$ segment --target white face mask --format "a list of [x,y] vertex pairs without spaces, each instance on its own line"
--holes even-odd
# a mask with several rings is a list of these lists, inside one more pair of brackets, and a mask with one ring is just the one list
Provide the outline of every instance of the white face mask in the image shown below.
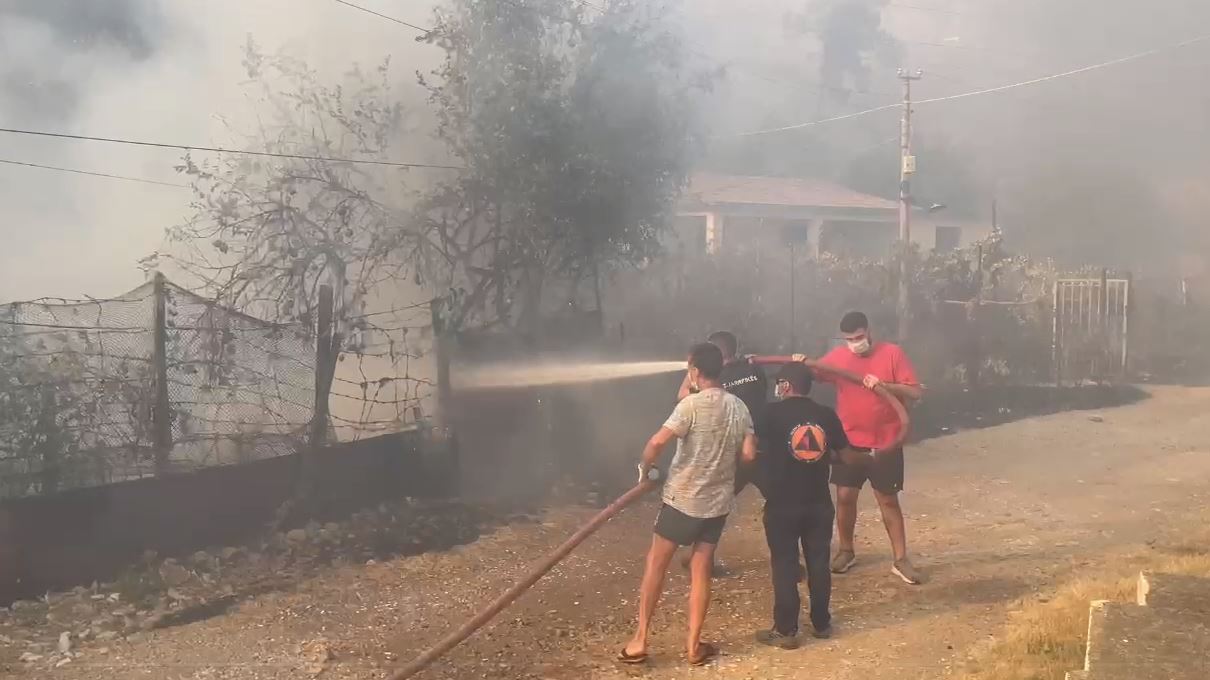
[[865,337],[857,341],[848,341],[847,344],[848,348],[855,354],[859,355],[863,355],[870,351],[871,346],[869,338]]

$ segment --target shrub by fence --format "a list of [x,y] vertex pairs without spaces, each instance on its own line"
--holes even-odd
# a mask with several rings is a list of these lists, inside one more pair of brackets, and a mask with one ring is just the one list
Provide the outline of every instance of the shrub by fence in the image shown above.
[[[46,299],[0,305],[0,499],[41,494],[283,456],[311,443],[308,435],[316,405],[316,336],[309,325],[269,323],[216,304],[159,277],[117,298],[76,300]],[[337,413],[325,417],[321,432],[334,425],[340,441],[397,431],[418,421],[431,382],[417,365],[427,359],[424,324],[410,307],[405,319],[393,313],[350,322],[349,340],[329,356],[344,368],[335,372]]]
[[[699,258],[668,258],[655,261],[640,271],[620,275],[609,293],[612,320],[623,326],[628,347],[640,353],[674,355],[713,329],[728,328],[738,332],[748,351],[774,353],[804,352],[818,356],[837,342],[839,318],[849,309],[865,310],[878,336],[893,339],[898,336],[896,306],[898,260],[845,259],[826,254],[815,257],[800,253],[794,263],[794,306],[791,312],[791,252],[752,248]],[[1037,384],[1054,380],[1052,290],[1055,279],[1070,277],[1099,278],[1100,269],[1061,270],[1049,261],[1010,254],[996,238],[946,253],[909,252],[911,325],[905,343],[925,380],[931,384]],[[1131,351],[1132,367],[1205,366],[1195,348],[1210,339],[1208,316],[1193,304],[1178,307],[1153,284],[1132,291]],[[1185,347],[1172,339],[1177,327]]]

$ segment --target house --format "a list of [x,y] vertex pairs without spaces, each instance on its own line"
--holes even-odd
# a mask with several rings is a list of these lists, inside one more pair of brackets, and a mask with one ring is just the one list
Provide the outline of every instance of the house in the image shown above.
[[[815,254],[825,252],[854,257],[880,257],[889,254],[898,239],[899,202],[857,191],[835,183],[817,179],[696,174],[678,204],[675,230],[682,247],[689,252],[719,253],[739,247],[764,246],[784,246],[791,242],[801,244]],[[933,211],[915,207],[912,216],[912,241],[925,250],[949,250],[964,246],[991,234],[991,225],[944,217],[944,210]]]

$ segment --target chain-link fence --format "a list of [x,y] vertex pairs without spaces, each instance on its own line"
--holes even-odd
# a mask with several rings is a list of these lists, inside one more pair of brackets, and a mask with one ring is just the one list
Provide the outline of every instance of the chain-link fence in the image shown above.
[[[43,299],[0,306],[0,498],[48,493],[291,454],[310,444],[309,433],[316,404],[316,340],[314,330],[306,325],[270,323],[233,311],[159,278],[117,298],[80,300]],[[434,380],[431,319],[428,303],[343,320],[336,327],[340,337],[325,442],[351,441],[416,426],[424,417]]]
[[352,441],[400,427],[414,426],[424,420],[436,390],[436,367],[431,306],[426,302],[350,317],[339,330],[343,335],[329,402],[332,431],[337,441]]
[[15,496],[137,478],[153,471],[152,433],[150,429],[151,397],[153,393],[153,284],[148,284],[118,298],[101,300],[39,300],[0,306],[0,495]]
[[170,284],[164,290],[165,344],[167,397],[171,411],[171,450],[168,463],[175,470],[239,463],[292,453],[304,442],[314,408],[315,394],[314,339],[306,326],[272,324],[217,306],[210,301]]

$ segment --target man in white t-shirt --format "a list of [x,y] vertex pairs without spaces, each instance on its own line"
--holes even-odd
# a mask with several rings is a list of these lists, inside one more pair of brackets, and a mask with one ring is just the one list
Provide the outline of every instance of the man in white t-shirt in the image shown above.
[[674,439],[679,441],[662,492],[663,505],[657,518],[641,587],[637,630],[620,654],[619,661],[639,664],[648,658],[647,641],[651,620],[662,591],[667,569],[679,546],[691,546],[691,582],[687,650],[689,663],[702,666],[717,654],[717,648],[700,640],[710,597],[714,553],[729,513],[734,509],[736,468],[739,461],[750,463],[756,459],[756,442],[752,419],[742,400],[723,389],[719,381],[723,366],[722,352],[714,344],[704,343],[692,347],[688,362],[689,380],[694,387],[693,394],[680,401],[667,421],[648,442],[639,465],[640,479],[646,479],[663,449]]

